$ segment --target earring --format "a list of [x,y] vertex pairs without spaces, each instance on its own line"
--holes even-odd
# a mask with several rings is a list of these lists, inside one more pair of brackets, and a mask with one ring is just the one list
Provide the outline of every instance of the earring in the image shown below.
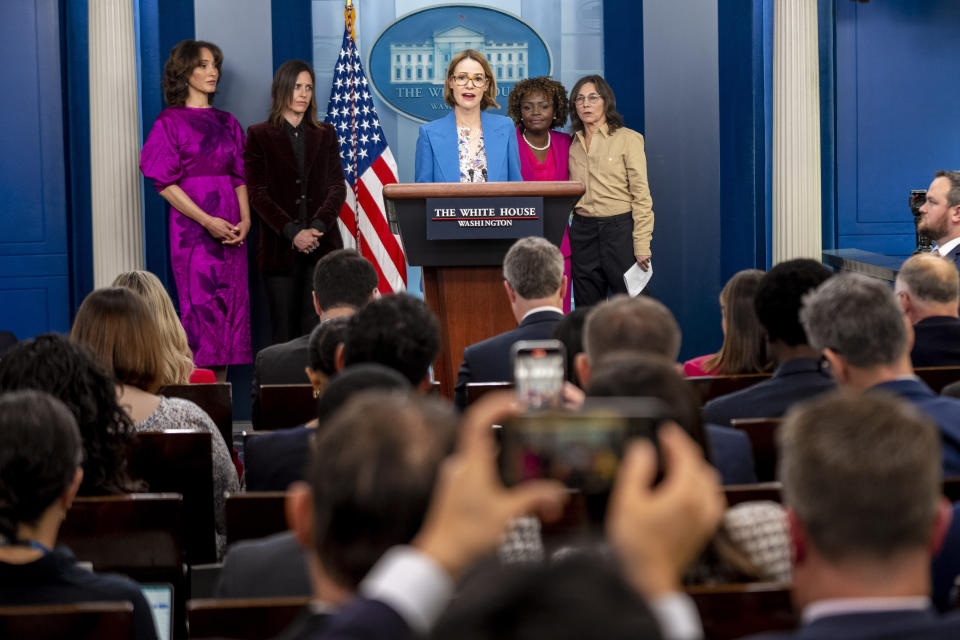
[[320,388],[314,387],[312,391],[313,400],[314,399],[318,399],[322,393],[322,391]]

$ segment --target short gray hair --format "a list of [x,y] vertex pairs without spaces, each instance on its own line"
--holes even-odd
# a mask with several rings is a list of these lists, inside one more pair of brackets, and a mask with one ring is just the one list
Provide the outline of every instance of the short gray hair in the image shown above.
[[922,301],[945,303],[956,303],[960,295],[960,276],[952,260],[944,259],[937,255],[927,253],[913,256],[904,262],[899,271],[897,281],[908,290],[911,295]]
[[950,182],[950,188],[947,194],[946,203],[948,207],[952,207],[960,205],[960,171],[952,170],[938,170],[935,175],[935,178],[944,177]]
[[622,351],[636,351],[661,355],[675,362],[680,351],[681,331],[673,315],[668,308],[661,303],[647,296],[633,298],[623,295],[618,295],[599,305],[588,314],[584,329],[584,350],[592,364],[596,365],[607,354]]
[[907,346],[907,337],[903,312],[891,288],[883,282],[855,273],[841,273],[827,280],[804,297],[800,317],[810,345],[819,351],[829,347],[854,367],[868,367],[893,363],[904,354]]
[[504,259],[503,266],[503,276],[520,298],[534,299],[547,297],[556,294],[561,285],[564,269],[564,259],[558,247],[541,237],[532,236],[520,239],[511,246]]
[[883,392],[868,392],[869,397],[842,391],[822,395],[797,406],[788,413],[778,432],[779,468],[785,504],[792,507],[817,550],[830,560],[859,559],[883,560],[898,552],[926,547],[929,543],[941,491],[942,467],[938,430],[933,422],[906,401]]

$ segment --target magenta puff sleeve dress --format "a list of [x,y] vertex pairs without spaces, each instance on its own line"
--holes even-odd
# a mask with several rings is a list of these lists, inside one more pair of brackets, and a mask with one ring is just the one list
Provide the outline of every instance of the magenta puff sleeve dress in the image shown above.
[[[252,362],[246,245],[226,246],[209,235],[201,225],[171,207],[169,221],[171,262],[178,293],[181,317],[197,366],[206,367],[248,363]],[[152,179],[158,192],[173,184],[178,185],[201,210],[234,224],[240,223],[240,209],[235,189],[246,183],[243,162],[245,141],[242,127],[231,114],[214,108],[196,108],[177,106],[165,109],[157,118],[141,153],[140,168],[146,177]]]

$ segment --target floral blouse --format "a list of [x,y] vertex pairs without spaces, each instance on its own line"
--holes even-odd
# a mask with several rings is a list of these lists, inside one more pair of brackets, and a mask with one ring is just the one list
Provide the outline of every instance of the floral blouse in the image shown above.
[[482,132],[479,139],[475,156],[470,154],[470,127],[457,127],[460,170],[460,182],[486,182],[487,170],[487,163]]

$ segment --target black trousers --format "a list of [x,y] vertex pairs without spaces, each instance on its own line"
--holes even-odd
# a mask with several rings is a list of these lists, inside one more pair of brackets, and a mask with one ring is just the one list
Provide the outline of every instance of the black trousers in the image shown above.
[[636,261],[633,246],[633,220],[631,212],[605,217],[587,217],[574,213],[569,233],[571,253],[573,293],[576,307],[591,306],[603,301],[611,294],[628,293],[622,276]]
[[272,345],[288,341],[311,332],[319,320],[313,305],[313,273],[316,260],[311,256],[298,252],[293,267],[287,273],[264,273],[263,277],[269,303],[272,328]]

